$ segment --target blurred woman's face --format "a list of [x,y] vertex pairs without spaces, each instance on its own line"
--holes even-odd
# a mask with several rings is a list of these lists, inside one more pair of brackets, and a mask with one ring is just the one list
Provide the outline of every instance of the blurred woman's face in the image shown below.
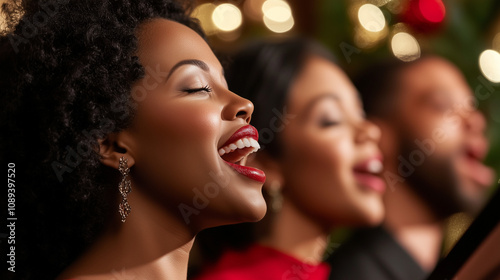
[[377,146],[380,136],[380,129],[366,120],[355,88],[343,71],[327,60],[314,56],[309,58],[304,68],[292,85],[289,94],[286,110],[291,116],[281,135],[280,142],[283,147],[283,155],[280,159],[284,180],[283,196],[288,199],[301,211],[327,226],[338,225],[372,225],[381,222],[384,215],[382,196],[385,190],[385,184],[378,175],[382,171],[381,154]]
[[169,211],[191,227],[198,229],[228,223],[259,220],[265,214],[266,208],[261,192],[265,176],[262,171],[240,165],[241,159],[257,149],[255,142],[258,136],[254,128],[248,125],[253,111],[253,104],[228,90],[220,63],[204,40],[196,33],[184,25],[164,19],[156,19],[142,25],[137,34],[139,40],[138,55],[140,62],[146,70],[146,76],[133,86],[132,95],[138,106],[131,126],[127,131],[133,140],[131,152],[134,159],[131,175],[138,187],[129,195],[130,204],[134,209],[134,193],[140,192],[152,202]]

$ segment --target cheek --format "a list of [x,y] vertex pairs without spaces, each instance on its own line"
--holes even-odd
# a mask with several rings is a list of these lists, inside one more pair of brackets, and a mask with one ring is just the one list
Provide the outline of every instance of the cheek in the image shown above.
[[352,163],[355,157],[355,150],[353,145],[353,141],[350,136],[350,132],[346,130],[329,137],[302,137],[300,142],[294,143],[288,150],[292,152],[286,162],[290,163],[287,169],[287,185],[297,200],[301,200],[303,204],[317,207],[316,211],[320,211],[325,212],[327,208],[344,203],[349,189],[353,185],[352,170]]
[[463,121],[460,116],[453,114],[444,114],[438,117],[430,118],[425,122],[421,122],[421,132],[413,141],[420,149],[424,149],[423,144],[420,143],[427,143],[427,147],[435,146],[435,153],[438,155],[448,155],[456,152],[462,144],[464,136],[462,126],[463,128]]
[[[138,111],[134,127],[138,140],[136,168],[139,174],[144,174],[146,180],[155,184],[184,187],[189,190],[203,183],[201,180],[208,174],[210,169],[214,170],[216,141],[220,132],[220,113],[216,105],[209,106],[208,102],[194,102],[179,102],[166,105],[161,103],[147,104]],[[200,183],[193,179],[200,179]]]

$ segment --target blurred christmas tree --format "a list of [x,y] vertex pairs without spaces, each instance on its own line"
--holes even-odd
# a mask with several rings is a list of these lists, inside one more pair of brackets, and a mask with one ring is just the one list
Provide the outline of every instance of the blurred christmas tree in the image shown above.
[[[194,13],[210,36],[210,40],[215,49],[223,53],[230,53],[249,40],[266,37],[284,37],[298,35],[313,37],[328,46],[339,58],[339,63],[351,76],[363,67],[384,57],[395,56],[403,60],[410,60],[418,58],[422,52],[443,56],[455,63],[464,73],[471,88],[474,92],[480,109],[485,113],[489,122],[488,137],[491,143],[491,150],[487,159],[487,164],[494,167],[498,178],[500,171],[500,1],[496,0],[345,0],[228,0],[220,1],[198,0],[198,8]],[[483,53],[483,64],[481,68],[479,61]]]
[[[489,121],[488,137],[491,142],[491,150],[486,162],[500,174],[500,84],[498,78],[500,74],[500,16],[500,0],[484,0],[480,1],[464,0],[459,1],[423,0],[345,0],[336,1],[323,0],[317,7],[317,25],[315,37],[331,48],[337,55],[340,63],[348,73],[355,73],[363,66],[381,58],[395,55],[400,58],[410,60],[418,57],[421,52],[431,53],[446,57],[462,69],[472,89],[475,93],[480,109],[484,112]],[[482,73],[478,57],[487,49],[495,50],[486,53]],[[494,73],[483,73],[488,69]]]

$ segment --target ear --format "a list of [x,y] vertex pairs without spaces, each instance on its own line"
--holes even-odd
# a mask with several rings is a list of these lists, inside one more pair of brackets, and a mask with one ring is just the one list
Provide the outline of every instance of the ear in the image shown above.
[[[263,187],[267,192],[272,191],[280,191],[284,184],[284,178],[281,165],[278,160],[272,157],[264,151],[255,153],[253,157],[249,157],[248,161],[249,165],[255,167],[264,171],[266,175],[266,181]],[[273,189],[279,187],[280,189]]]
[[100,162],[105,165],[113,168],[118,169],[119,165],[119,160],[122,156],[129,160],[128,161],[129,168],[135,164],[134,150],[135,151],[134,139],[128,131],[124,130],[123,131],[108,134],[105,138],[98,140],[99,146],[99,152],[101,156]]

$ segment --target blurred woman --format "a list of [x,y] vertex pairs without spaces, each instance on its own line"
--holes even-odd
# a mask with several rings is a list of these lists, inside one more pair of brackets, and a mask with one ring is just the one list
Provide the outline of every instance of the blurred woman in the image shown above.
[[266,218],[256,225],[228,226],[202,232],[199,240],[202,251],[213,253],[222,244],[226,245],[218,261],[200,275],[198,279],[327,279],[329,267],[321,261],[328,242],[328,236],[334,226],[366,226],[379,224],[384,216],[382,196],[386,186],[379,176],[382,169],[382,158],[377,146],[380,136],[379,128],[365,120],[361,102],[355,88],[346,75],[334,62],[331,54],[318,44],[302,39],[290,39],[284,41],[255,43],[232,57],[231,65],[226,71],[229,87],[255,103],[255,110],[252,122],[259,131],[262,148],[249,162],[266,172],[267,180],[264,187],[268,203],[268,213]]

